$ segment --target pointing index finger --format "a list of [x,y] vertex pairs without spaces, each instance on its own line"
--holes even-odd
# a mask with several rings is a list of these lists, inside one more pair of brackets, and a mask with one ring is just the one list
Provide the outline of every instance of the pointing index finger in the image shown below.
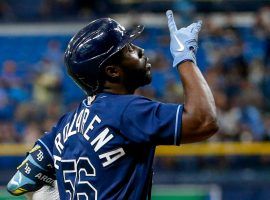
[[166,13],[166,14],[168,21],[168,26],[171,33],[175,32],[176,30],[177,32],[177,29],[174,19],[172,10],[168,10]]
[[196,24],[195,31],[198,33],[201,29],[202,25],[202,21],[200,19]]

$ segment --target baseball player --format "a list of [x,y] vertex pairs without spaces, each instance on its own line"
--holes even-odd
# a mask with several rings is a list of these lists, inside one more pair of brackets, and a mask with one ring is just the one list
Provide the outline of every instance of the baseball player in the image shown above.
[[129,32],[115,20],[108,18],[104,18],[93,21],[77,33],[69,42],[65,55],[65,61],[68,73],[72,78],[88,96],[73,112],[65,114],[51,130],[38,140],[35,147],[29,154],[9,183],[8,190],[13,194],[20,194],[39,189],[45,184],[51,184],[56,177],[60,199],[134,199],[138,200],[150,198],[153,171],[152,166],[156,145],[177,145],[205,140],[217,131],[216,110],[212,94],[206,82],[196,64],[195,54],[198,47],[197,41],[202,22],[194,23],[184,28],[178,29],[175,24],[172,11],[167,11],[167,15],[171,41],[170,48],[173,59],[173,67],[178,71],[182,81],[185,93],[185,104],[173,104],[156,102],[141,96],[134,95],[136,88],[151,83],[151,65],[144,53],[143,49],[132,44],[133,40],[140,35],[144,27],[139,26]]

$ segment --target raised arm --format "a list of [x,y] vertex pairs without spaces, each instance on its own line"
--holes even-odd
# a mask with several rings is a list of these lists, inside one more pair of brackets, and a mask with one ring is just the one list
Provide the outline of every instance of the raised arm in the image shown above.
[[216,109],[214,99],[210,89],[208,85],[203,76],[198,68],[194,63],[188,61],[181,64],[178,69],[183,83],[185,97],[184,110],[182,118],[182,134],[181,143],[189,143],[201,141],[206,139],[213,135],[218,129],[216,114]]
[[198,47],[197,44],[198,36],[202,23],[202,22],[193,23],[187,27],[182,28],[178,30],[175,24],[172,11],[167,11],[168,24],[171,38],[170,49],[174,59],[173,66],[177,68],[183,83],[185,99],[184,105],[184,109],[182,117],[182,128],[181,143],[191,143],[201,141],[206,139],[213,135],[218,129],[215,102],[211,91],[208,85],[196,64],[195,54]]

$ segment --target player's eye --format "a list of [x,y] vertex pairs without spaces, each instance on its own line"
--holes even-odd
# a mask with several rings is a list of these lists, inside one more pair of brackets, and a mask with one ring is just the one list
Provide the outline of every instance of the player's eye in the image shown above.
[[128,44],[128,50],[129,52],[133,52],[134,50],[133,46],[130,44]]

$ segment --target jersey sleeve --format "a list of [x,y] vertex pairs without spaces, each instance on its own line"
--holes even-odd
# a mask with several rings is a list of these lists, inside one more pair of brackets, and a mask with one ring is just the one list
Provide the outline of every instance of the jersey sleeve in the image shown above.
[[181,132],[182,124],[182,119],[183,105],[162,103],[153,101],[146,98],[141,97],[137,97],[128,104],[124,110],[122,114],[120,125],[120,129],[121,133],[131,141],[137,143],[150,143],[156,145],[180,145]]

